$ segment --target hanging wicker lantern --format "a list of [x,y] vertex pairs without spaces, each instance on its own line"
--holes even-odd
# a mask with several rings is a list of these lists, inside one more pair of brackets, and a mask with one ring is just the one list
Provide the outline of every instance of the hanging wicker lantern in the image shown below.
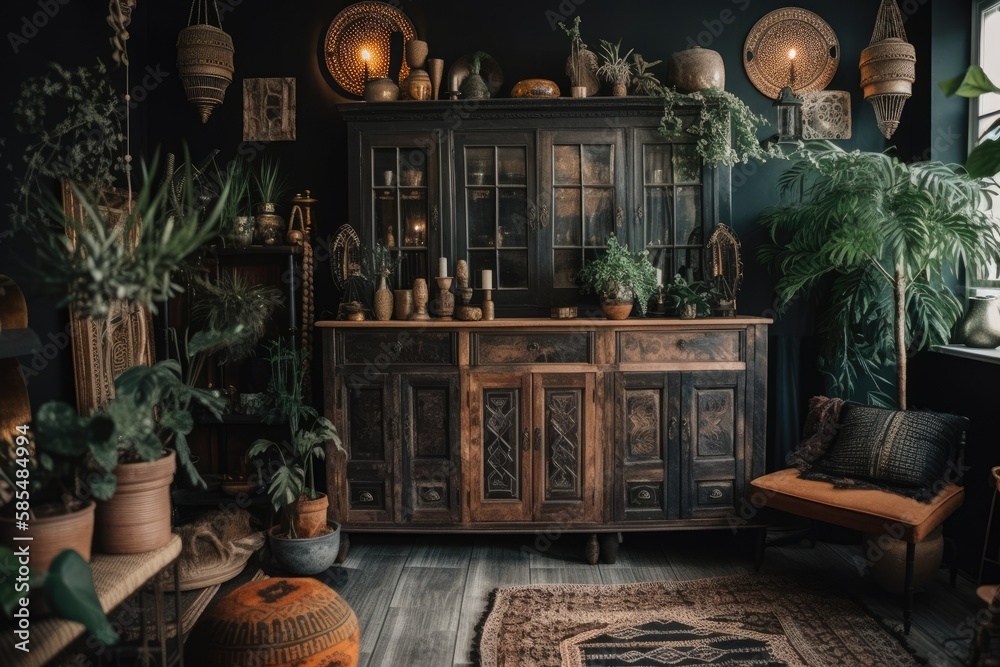
[[[189,17],[188,27],[181,30],[178,39],[178,69],[188,100],[198,108],[203,123],[206,123],[213,110],[222,103],[226,90],[232,81],[234,72],[234,49],[231,37],[221,29],[221,18],[214,0],[211,4],[215,14],[218,27],[210,23],[209,10],[209,0],[193,0]],[[192,24],[192,18],[198,21]]]
[[901,13],[895,0],[882,0],[878,13],[870,45],[862,51],[860,63],[861,82],[865,98],[874,106],[878,127],[888,140],[897,129],[905,102],[911,96],[915,73],[916,54],[914,46],[907,42]]

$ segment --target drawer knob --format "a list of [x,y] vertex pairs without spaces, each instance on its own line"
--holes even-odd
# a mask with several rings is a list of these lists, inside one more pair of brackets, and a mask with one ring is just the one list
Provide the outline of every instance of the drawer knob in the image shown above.
[[424,494],[424,499],[429,502],[436,502],[440,500],[441,496],[439,492],[435,489],[427,489]]
[[677,347],[681,349],[685,349],[687,346],[687,341],[684,339],[679,339],[677,343]]
[[639,500],[647,501],[651,499],[651,493],[647,490],[641,490],[637,495]]
[[359,496],[359,501],[363,503],[370,503],[374,501],[374,497],[369,491],[363,491]]
[[721,489],[716,488],[711,490],[709,494],[709,498],[715,500],[721,499],[723,497],[723,493]]
[[540,349],[540,345],[536,342],[535,341],[531,341],[526,346],[528,351],[535,352],[539,350]]

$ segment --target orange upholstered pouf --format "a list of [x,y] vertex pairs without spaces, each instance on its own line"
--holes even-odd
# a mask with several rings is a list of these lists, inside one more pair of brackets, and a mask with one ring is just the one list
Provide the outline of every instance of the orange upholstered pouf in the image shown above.
[[359,653],[360,635],[358,620],[352,609],[337,593],[317,580],[309,578],[273,578],[249,582],[226,595],[201,618],[187,648],[195,663],[216,667],[275,667],[286,665],[301,667],[356,667]]

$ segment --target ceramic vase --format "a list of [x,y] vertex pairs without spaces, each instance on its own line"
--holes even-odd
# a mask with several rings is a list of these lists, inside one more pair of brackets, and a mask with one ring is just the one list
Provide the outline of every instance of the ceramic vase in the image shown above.
[[410,73],[402,83],[399,90],[403,99],[419,100],[430,100],[432,92],[432,83],[427,71],[423,69],[426,62],[429,47],[425,41],[413,39],[407,42],[405,48],[406,62],[410,69]]
[[725,90],[725,68],[723,58],[717,51],[695,46],[688,49],[673,53],[668,62],[667,79],[668,84],[675,86],[678,92],[685,93],[691,93],[710,88]]
[[375,292],[373,302],[373,309],[376,319],[380,321],[386,321],[391,319],[394,307],[394,297],[393,293],[388,287],[387,277],[382,274],[379,278],[378,288]]
[[624,82],[614,82],[612,89],[612,95],[620,97],[627,95],[627,84]]
[[459,89],[463,99],[470,99],[477,100],[490,98],[490,94],[488,86],[480,74],[476,71],[469,74],[462,83]]
[[399,99],[400,90],[396,83],[391,79],[384,77],[369,79],[364,89],[363,98],[366,102],[378,102],[393,101]]
[[429,298],[429,290],[426,280],[422,278],[418,278],[414,280],[412,291],[414,312],[410,315],[410,319],[419,321],[430,319],[427,309]]
[[393,291],[394,297],[394,318],[397,320],[409,320],[413,311],[413,295],[412,290],[406,289],[398,289]]
[[235,246],[241,248],[249,247],[252,243],[254,237],[255,227],[255,222],[252,216],[236,216],[233,220],[233,230],[231,239]]
[[431,83],[431,91],[432,95],[431,99],[438,100],[440,92],[440,87],[443,79],[444,63],[443,59],[427,59],[427,70]]
[[259,242],[264,245],[275,245],[278,241],[283,236],[285,224],[283,218],[276,213],[276,207],[275,203],[265,202],[256,205],[255,224],[256,237]]
[[992,296],[970,297],[968,311],[957,327],[957,341],[971,348],[989,349],[1000,346],[1000,300]]

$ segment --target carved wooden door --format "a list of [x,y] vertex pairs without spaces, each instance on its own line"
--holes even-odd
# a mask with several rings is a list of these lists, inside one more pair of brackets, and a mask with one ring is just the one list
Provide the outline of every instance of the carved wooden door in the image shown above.
[[531,374],[483,373],[471,373],[470,378],[469,398],[470,444],[470,478],[467,485],[472,521],[530,521],[532,517],[532,458],[530,453],[531,439]]
[[678,515],[679,454],[677,445],[680,419],[679,410],[680,378],[679,374],[626,372],[615,374],[614,433],[615,471],[613,512],[616,521],[676,519]]
[[395,453],[398,440],[398,402],[390,374],[372,374],[372,377],[342,376],[341,394],[349,417],[343,444],[347,452],[346,475],[346,500],[346,520],[354,523],[393,522]]
[[532,390],[533,411],[532,446],[534,465],[535,521],[600,521],[603,501],[603,468],[596,441],[595,398],[595,375],[591,373],[546,373],[534,375]]
[[417,523],[424,522],[455,523],[460,520],[459,490],[460,486],[460,446],[459,381],[457,372],[447,373],[408,373],[399,376],[401,433],[400,490],[398,497],[397,515],[400,521]]
[[702,371],[681,374],[681,408],[680,437],[682,491],[681,496],[681,518],[717,517],[731,514],[739,498],[743,497],[745,421],[744,413],[745,375],[742,371]]

